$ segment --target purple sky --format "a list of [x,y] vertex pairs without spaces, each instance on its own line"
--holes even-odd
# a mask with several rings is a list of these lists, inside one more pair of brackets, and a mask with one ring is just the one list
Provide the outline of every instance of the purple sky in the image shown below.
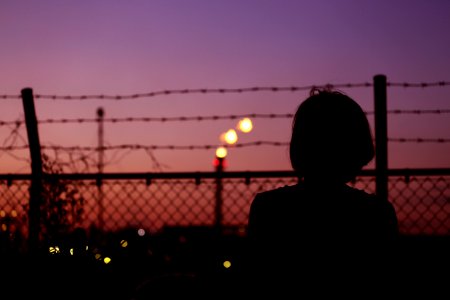
[[[222,88],[239,88],[259,86],[300,86],[371,82],[375,74],[385,74],[389,82],[425,82],[450,81],[450,1],[443,0],[423,1],[278,1],[250,0],[220,1],[137,1],[76,1],[46,0],[34,1],[0,1],[0,95],[18,95],[23,87],[31,87],[37,95],[83,95],[96,94],[123,95],[173,89]],[[60,100],[36,99],[37,119],[94,118],[98,107],[104,107],[106,118],[145,117],[165,117],[293,113],[308,91],[292,92],[252,92],[246,93],[173,95],[117,101],[107,100]],[[131,144],[148,145],[220,145],[219,135],[236,125],[237,120],[196,122],[137,122],[105,124],[105,145]],[[153,150],[151,155],[143,150],[107,151],[105,155],[105,171],[211,171],[215,149],[203,150]],[[450,143],[404,143],[390,142],[389,147],[389,168],[450,167]],[[393,138],[449,138],[450,114],[391,115],[388,119],[388,135]],[[230,149],[228,155],[228,170],[290,170],[287,147],[261,146]],[[450,109],[450,86],[423,88],[388,88],[388,109],[421,110]],[[93,123],[77,124],[39,124],[42,145],[73,146],[97,146],[97,125]],[[239,143],[264,140],[282,142],[289,142],[291,119],[254,119],[255,129],[249,134],[239,134]],[[29,172],[27,149],[12,153],[0,151],[2,173]],[[0,121],[23,120],[22,102],[18,99],[1,99]],[[367,111],[373,111],[373,91],[371,87],[342,88]],[[0,126],[2,146],[19,146],[27,143],[23,124],[14,136],[11,126]],[[96,154],[91,152],[88,156],[89,171],[95,171]],[[67,152],[58,152],[58,160],[68,162]],[[82,164],[71,162],[72,169],[83,170]],[[160,164],[161,170],[155,167],[154,161]]]

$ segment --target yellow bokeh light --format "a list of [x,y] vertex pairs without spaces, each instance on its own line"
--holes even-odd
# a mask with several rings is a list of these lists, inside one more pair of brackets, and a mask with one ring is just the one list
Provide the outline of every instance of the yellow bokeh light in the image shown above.
[[229,129],[224,135],[224,141],[228,144],[235,144],[237,142],[238,138],[236,131],[233,129]]
[[111,258],[107,257],[106,256],[103,260],[105,264],[109,264],[111,262]]
[[227,149],[224,147],[218,147],[216,150],[216,157],[221,158],[225,158],[227,155]]
[[50,246],[49,249],[49,253],[52,254],[60,253],[60,250],[58,246],[52,247],[54,246]]
[[120,247],[126,248],[128,246],[128,242],[125,240],[121,240],[120,245],[122,246]]
[[238,124],[237,128],[242,132],[247,133],[253,130],[253,124],[250,118],[242,118],[238,123]]
[[228,260],[227,260],[223,262],[223,266],[228,269],[229,268],[231,267],[231,262]]
[[70,255],[74,255],[74,249],[72,248],[70,248],[69,253],[70,251]]

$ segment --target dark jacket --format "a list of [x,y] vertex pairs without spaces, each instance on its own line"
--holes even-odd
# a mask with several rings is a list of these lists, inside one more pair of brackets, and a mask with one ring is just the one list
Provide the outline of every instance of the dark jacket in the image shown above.
[[352,289],[355,284],[361,285],[377,278],[383,280],[388,278],[380,274],[392,275],[396,269],[392,268],[396,255],[396,246],[398,235],[397,217],[394,208],[390,202],[363,191],[344,184],[332,187],[320,186],[308,186],[302,183],[292,186],[286,186],[257,194],[250,207],[248,226],[247,280],[253,288],[270,289],[281,289],[287,291],[307,291],[316,284],[324,286],[335,285],[343,289]]

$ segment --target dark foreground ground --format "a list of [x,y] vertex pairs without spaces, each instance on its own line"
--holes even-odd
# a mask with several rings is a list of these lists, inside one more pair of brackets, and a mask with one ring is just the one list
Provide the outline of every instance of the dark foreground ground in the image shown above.
[[[119,247],[84,251],[74,248],[77,252],[41,253],[35,256],[12,253],[3,253],[1,260],[0,283],[0,299],[116,299],[121,300],[162,299],[223,299],[241,299],[242,289],[250,279],[243,276],[242,269],[243,260],[242,252],[245,246],[245,237],[230,235],[218,238],[203,232],[190,234],[170,233],[157,241],[127,240],[127,247],[123,247],[125,239],[119,239]],[[403,236],[400,243],[401,262],[398,274],[394,275],[396,285],[406,295],[419,289],[430,292],[428,299],[448,299],[450,287],[450,236]],[[105,264],[105,257],[111,257],[110,263]],[[386,274],[379,274],[380,283]],[[442,297],[430,296],[441,293]]]

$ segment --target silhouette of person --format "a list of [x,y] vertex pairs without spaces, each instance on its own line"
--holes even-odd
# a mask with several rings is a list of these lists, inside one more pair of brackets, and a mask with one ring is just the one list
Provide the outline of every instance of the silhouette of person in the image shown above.
[[248,222],[247,284],[251,293],[258,291],[263,295],[267,292],[285,292],[292,298],[296,295],[313,293],[314,298],[322,293],[341,292],[343,296],[357,288],[377,289],[381,283],[394,276],[395,269],[391,267],[394,259],[398,233],[398,225],[394,206],[387,200],[349,185],[356,177],[362,168],[372,160],[375,154],[369,122],[361,107],[350,97],[340,91],[313,88],[308,98],[300,104],[293,120],[290,147],[290,159],[292,167],[299,179],[297,184],[278,188],[256,194],[250,206]]

